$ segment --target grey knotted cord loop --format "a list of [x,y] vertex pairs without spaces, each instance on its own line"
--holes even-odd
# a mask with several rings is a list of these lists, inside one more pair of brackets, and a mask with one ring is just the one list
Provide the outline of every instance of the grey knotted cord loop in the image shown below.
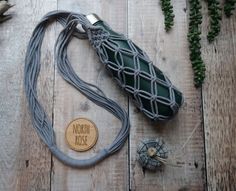
[[[37,133],[42,140],[48,147],[55,157],[67,165],[74,167],[80,167],[80,168],[92,166],[122,148],[129,134],[130,124],[128,115],[124,109],[120,107],[117,103],[106,97],[102,90],[95,86],[80,79],[73,69],[67,57],[67,47],[72,37],[75,37],[83,39],[88,37],[88,32],[89,34],[93,31],[99,31],[101,27],[97,27],[90,24],[84,15],[80,14],[63,11],[53,11],[44,16],[34,30],[27,48],[25,63],[25,70],[24,77],[25,89],[34,129],[36,129]],[[104,108],[122,121],[122,126],[118,134],[112,144],[107,148],[102,150],[92,158],[83,160],[77,160],[70,157],[61,151],[59,149],[56,144],[55,135],[53,129],[52,123],[49,119],[38,99],[36,86],[38,77],[40,70],[40,63],[41,47],[46,29],[49,23],[56,20],[64,27],[64,28],[58,37],[55,47],[55,52],[58,70],[64,79],[73,86],[94,103]],[[77,24],[81,24],[85,31],[86,32],[80,31],[77,27],[76,29]]]

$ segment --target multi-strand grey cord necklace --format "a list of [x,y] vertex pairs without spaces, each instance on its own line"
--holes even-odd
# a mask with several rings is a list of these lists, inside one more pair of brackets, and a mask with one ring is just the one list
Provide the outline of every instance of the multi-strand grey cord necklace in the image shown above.
[[[173,86],[168,78],[157,68],[152,63],[144,52],[130,40],[123,35],[112,31],[104,22],[102,26],[92,24],[85,15],[63,11],[52,11],[43,17],[34,30],[27,48],[25,63],[25,70],[24,79],[26,95],[31,114],[33,125],[41,139],[48,147],[54,156],[67,165],[80,168],[87,167],[94,165],[122,148],[129,134],[130,126],[129,117],[125,110],[112,100],[106,97],[102,90],[95,86],[80,79],[72,67],[67,55],[67,48],[70,41],[73,37],[84,39],[88,38],[90,42],[97,52],[100,59],[106,66],[121,87],[129,93],[135,102],[138,108],[147,116],[155,121],[168,119],[176,114],[183,101],[182,93]],[[82,160],[73,159],[61,151],[57,146],[52,123],[49,119],[38,99],[37,92],[37,81],[40,69],[40,63],[41,47],[46,29],[52,21],[57,21],[64,27],[57,39],[55,47],[55,54],[58,70],[63,78],[94,103],[104,108],[111,113],[121,121],[122,126],[117,136],[110,146],[101,150],[98,154],[91,158]],[[84,31],[77,28],[80,24]],[[96,17],[92,18],[96,20]]]
[[[124,144],[129,133],[130,125],[128,116],[125,110],[118,105],[117,103],[106,97],[104,93],[97,87],[84,81],[77,76],[70,63],[67,56],[67,47],[73,35],[79,38],[86,38],[87,34],[78,30],[79,29],[73,30],[71,28],[76,26],[78,22],[83,26],[85,30],[97,30],[97,28],[90,24],[84,15],[65,12],[61,12],[53,11],[44,16],[33,32],[27,49],[25,63],[25,89],[31,113],[34,128],[36,129],[39,136],[48,147],[55,157],[56,157],[65,164],[75,167],[87,167],[93,165],[119,150]],[[110,146],[102,150],[95,156],[89,159],[83,160],[77,160],[68,156],[59,149],[56,144],[54,131],[53,130],[52,123],[49,119],[38,99],[36,86],[40,68],[40,51],[45,31],[49,23],[53,21],[54,19],[61,23],[64,27],[57,40],[55,48],[55,52],[57,60],[57,66],[63,78],[77,89],[89,99],[98,105],[104,108],[120,119],[122,123],[122,127],[116,138]]]

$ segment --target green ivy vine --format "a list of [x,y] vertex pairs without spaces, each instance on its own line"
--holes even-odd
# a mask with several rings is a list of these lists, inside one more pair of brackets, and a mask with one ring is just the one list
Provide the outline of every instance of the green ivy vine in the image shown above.
[[[201,87],[204,81],[205,77],[205,65],[201,56],[201,43],[200,45],[201,37],[201,25],[202,21],[201,4],[201,0],[188,0],[189,4],[189,27],[188,34],[187,38],[189,43],[190,59],[194,73],[194,81],[196,87]],[[222,16],[222,9],[219,0],[205,0],[207,4],[208,8],[208,14],[210,18],[210,25],[209,30],[207,36],[209,43],[213,42],[219,34],[220,32]],[[170,30],[174,24],[174,20],[173,7],[171,4],[171,0],[161,0],[161,5],[165,20],[165,27],[166,31]],[[236,5],[236,0],[225,0],[223,7],[225,15],[229,17],[232,15]]]
[[161,4],[161,7],[164,15],[164,19],[165,29],[167,32],[173,27],[174,23],[174,16],[175,18],[173,11],[173,7],[171,3],[171,0],[160,0]]
[[236,0],[225,0],[224,8],[224,12],[227,17],[230,17],[233,13],[232,12],[235,8]]
[[189,13],[189,25],[188,38],[190,54],[190,58],[192,65],[192,66],[194,73],[194,78],[195,86],[199,88],[202,84],[205,78],[205,65],[202,59],[201,54],[201,43],[200,45],[201,36],[200,38],[201,33],[200,26],[202,22],[201,7],[200,1],[198,0],[189,0],[189,4],[190,8]]
[[220,4],[218,0],[207,0],[208,10],[208,14],[210,18],[210,28],[208,32],[207,38],[209,42],[213,42],[218,35],[220,31],[221,12]]

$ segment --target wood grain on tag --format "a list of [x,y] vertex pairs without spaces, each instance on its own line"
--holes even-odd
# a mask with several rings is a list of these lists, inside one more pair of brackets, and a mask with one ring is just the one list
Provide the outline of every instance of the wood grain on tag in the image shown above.
[[91,121],[85,118],[78,118],[69,123],[69,124],[66,130],[65,135],[67,142],[71,149],[72,149],[76,151],[86,151],[93,147],[96,143],[98,138],[98,130],[95,124]]

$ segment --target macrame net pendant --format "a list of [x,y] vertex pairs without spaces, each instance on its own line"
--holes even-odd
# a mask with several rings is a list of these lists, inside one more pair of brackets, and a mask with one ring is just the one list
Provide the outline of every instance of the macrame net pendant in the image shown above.
[[153,171],[157,170],[164,164],[163,161],[168,158],[168,153],[167,148],[162,140],[158,139],[143,139],[138,146],[137,151],[137,157],[139,162],[142,167]]
[[[119,104],[108,98],[102,90],[94,85],[84,81],[76,74],[68,57],[67,50],[69,44],[72,38],[89,39],[91,44],[95,48],[100,59],[118,82],[120,86],[132,95],[138,107],[149,117],[154,120],[163,120],[172,117],[178,110],[183,101],[182,94],[173,86],[169,80],[160,70],[155,67],[143,51],[123,35],[112,31],[104,22],[100,21],[94,22],[94,15],[87,17],[83,14],[64,11],[52,11],[45,15],[36,26],[33,32],[28,45],[25,58],[24,79],[24,84],[26,97],[28,104],[34,129],[37,131],[38,135],[56,158],[68,166],[79,168],[85,168],[90,167],[96,164],[120,150],[124,145],[128,137],[130,128],[129,117],[127,113]],[[57,146],[55,133],[53,129],[53,125],[38,98],[37,91],[37,82],[40,71],[41,63],[40,61],[41,51],[44,35],[49,24],[57,20],[63,27],[56,41],[55,48],[55,59],[58,71],[65,81],[66,81],[91,101],[110,112],[121,121],[121,127],[116,137],[111,144],[102,149],[97,153],[89,158],[79,160],[71,157],[65,153]],[[161,150],[157,148],[148,152],[153,154],[156,152],[162,154]],[[159,165],[151,162],[147,164],[148,169]],[[78,23],[82,26],[84,31],[77,28]]]
[[[26,97],[28,104],[33,125],[33,127],[36,131],[38,135],[56,158],[66,165],[77,168],[87,168],[95,165],[120,150],[124,145],[128,137],[130,128],[129,116],[125,110],[116,102],[108,98],[102,90],[94,85],[84,81],[76,74],[68,57],[67,52],[68,45],[72,38],[87,39],[87,33],[75,27],[79,24],[87,31],[98,29],[98,27],[93,26],[83,14],[64,11],[52,11],[45,15],[36,26],[33,32],[28,45],[25,58],[24,79],[24,84]],[[58,21],[63,27],[56,41],[54,52],[55,54],[57,70],[66,82],[75,88],[88,99],[112,114],[121,121],[121,127],[115,138],[110,144],[103,148],[99,148],[99,150],[88,158],[80,159],[73,158],[66,153],[65,153],[57,146],[56,139],[56,135],[53,128],[53,122],[51,121],[37,96],[37,82],[40,71],[41,64],[40,60],[41,52],[41,48],[43,41],[44,35],[49,24],[54,21]],[[78,105],[78,102],[73,103]]]
[[96,50],[101,62],[105,64],[107,68],[120,86],[130,94],[139,109],[150,118],[153,120],[165,120],[170,118],[176,114],[183,101],[182,93],[174,87],[166,75],[161,72],[158,68],[154,66],[144,51],[143,51],[129,39],[122,34],[115,32],[103,21],[99,20],[98,16],[92,14],[87,16],[88,19],[93,25],[101,27],[97,29],[88,31],[88,37],[92,45]]

